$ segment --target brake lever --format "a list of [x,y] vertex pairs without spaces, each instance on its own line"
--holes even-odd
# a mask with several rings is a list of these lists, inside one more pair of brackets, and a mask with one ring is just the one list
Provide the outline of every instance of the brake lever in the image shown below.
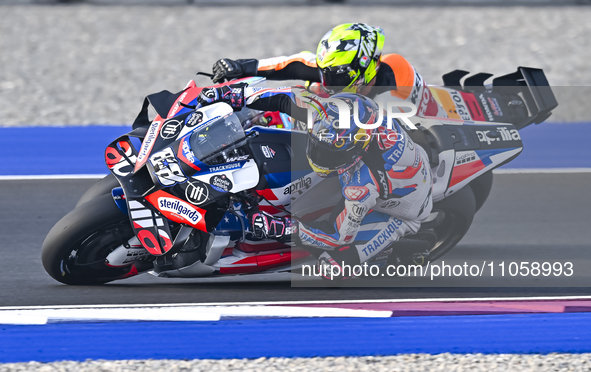
[[211,78],[215,77],[214,76],[214,74],[212,74],[204,72],[197,72],[196,75],[201,75]]

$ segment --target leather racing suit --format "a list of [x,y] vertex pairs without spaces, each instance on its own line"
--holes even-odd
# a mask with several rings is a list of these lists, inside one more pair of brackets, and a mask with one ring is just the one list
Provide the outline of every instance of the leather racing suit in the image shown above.
[[[303,244],[329,250],[347,245],[356,247],[361,264],[371,259],[379,260],[378,254],[402,237],[410,233],[415,233],[419,230],[422,220],[428,216],[432,208],[432,178],[427,154],[420,146],[416,145],[396,120],[389,130],[384,124],[378,128],[361,160],[349,168],[339,173],[342,201],[333,211],[329,220],[318,223],[306,223],[298,222],[298,236]],[[245,103],[247,107],[259,110],[281,111],[299,120],[305,121],[307,110],[296,106],[294,88],[263,89],[257,88],[245,88]]]
[[[431,93],[422,77],[405,58],[397,54],[387,54],[382,56],[379,69],[375,78],[375,84],[367,96],[378,101],[384,96],[394,97],[413,103],[417,108],[417,115],[422,116],[447,117],[445,110],[439,105]],[[311,90],[320,92],[320,77],[316,61],[316,54],[309,52],[302,52],[294,55],[268,58],[259,60],[249,59],[235,60],[242,66],[243,72],[241,77],[252,76],[261,76],[271,80],[305,80],[313,84]]]

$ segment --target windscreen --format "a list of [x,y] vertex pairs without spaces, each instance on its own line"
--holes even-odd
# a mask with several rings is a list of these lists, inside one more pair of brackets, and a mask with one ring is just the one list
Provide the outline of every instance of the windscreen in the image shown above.
[[190,137],[190,142],[191,148],[197,158],[203,161],[215,152],[224,150],[244,138],[245,134],[239,120],[236,115],[232,113],[223,117],[214,120],[210,123],[193,131]]

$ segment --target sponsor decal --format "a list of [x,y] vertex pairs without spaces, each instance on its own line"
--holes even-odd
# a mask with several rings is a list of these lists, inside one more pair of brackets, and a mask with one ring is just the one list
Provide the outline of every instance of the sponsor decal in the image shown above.
[[389,193],[389,187],[385,172],[380,170],[377,170],[380,187],[380,193],[383,198],[387,197]]
[[160,197],[157,199],[158,207],[160,210],[169,212],[177,216],[193,225],[197,224],[202,218],[202,215],[194,208],[190,205],[180,200],[174,198],[164,197]]
[[176,185],[176,184],[185,182],[187,179],[183,173],[178,160],[175,156],[172,147],[168,147],[163,150],[152,155],[149,159],[150,162],[154,168],[154,174],[162,185],[168,187]]
[[494,115],[499,116],[503,116],[503,114],[499,104],[498,103],[497,99],[495,98],[488,97],[487,99],[494,114]]
[[266,145],[261,145],[261,149],[263,154],[266,158],[272,158],[275,156],[276,152],[268,146]]
[[181,107],[180,103],[183,102],[184,98],[187,96],[188,92],[188,90],[184,92],[179,98],[171,112],[169,113],[168,117],[173,117],[179,109]]
[[372,241],[365,245],[361,250],[366,257],[368,257],[374,252],[379,251],[384,248],[384,246],[390,242],[392,237],[395,236],[396,232],[402,224],[402,221],[395,219],[388,224],[386,228],[381,231],[377,236],[372,239]]
[[352,209],[351,210],[353,214],[354,215],[359,217],[364,216],[367,209],[367,207],[362,205],[353,205]]
[[387,150],[393,147],[398,142],[403,140],[403,134],[397,132],[393,130],[389,130],[385,128],[380,126],[377,131],[378,139],[377,144],[378,142],[378,147],[382,150]]
[[[109,169],[116,175],[120,177],[124,177],[130,174],[133,170],[133,166],[137,159],[135,155],[133,155],[133,150],[130,144],[124,141],[120,141],[118,144],[121,150],[108,146],[105,152],[105,157],[106,163]],[[120,152],[122,149],[124,156]]]
[[189,146],[188,141],[184,140],[183,139],[182,146],[182,152],[183,154],[189,162],[194,163],[195,161],[195,157],[193,152],[192,151]]
[[233,185],[226,175],[216,175],[212,177],[211,177],[209,181],[210,184],[212,188],[220,192],[227,192],[232,189]]
[[187,117],[185,121],[185,125],[190,128],[191,128],[202,122],[203,118],[203,113],[199,111],[196,111]]
[[[128,200],[128,207],[134,230],[138,239],[144,248],[146,248],[152,255],[160,255],[166,252],[172,247],[172,243],[168,234],[165,230],[164,220],[159,212],[154,212],[150,209],[146,208],[143,204],[135,200]],[[164,246],[161,247],[159,241],[152,231],[156,231]]]
[[490,108],[485,97],[484,98],[484,94],[480,94],[479,97],[480,100],[486,114],[489,120],[490,121],[494,121],[494,117],[491,112]]
[[415,80],[414,78],[415,85],[413,86],[413,90],[410,96],[411,102],[416,105],[419,97],[420,92],[423,87],[423,81],[421,76],[415,71]]
[[349,183],[351,180],[351,175],[349,171],[346,171],[348,172],[344,172],[341,176],[340,174],[342,184],[345,185],[349,184]]
[[487,135],[491,132],[490,130],[482,131],[476,131],[477,136],[480,142],[486,142],[489,146],[491,142],[500,141],[520,141],[521,139],[519,132],[515,129],[508,130],[506,127],[497,128],[497,134],[494,138]]
[[181,160],[195,170],[199,171],[202,169],[193,163],[195,163],[198,160],[194,154],[191,148],[187,137],[181,139],[179,147],[178,155]]
[[420,161],[420,156],[419,151],[415,151],[415,159],[413,163],[412,168],[415,168],[419,165]]
[[346,234],[351,234],[355,233],[356,230],[362,220],[361,216],[357,216],[352,213],[347,215],[347,220],[348,220],[355,225],[349,226],[349,227],[346,232]]
[[349,200],[354,201],[356,201],[361,200],[368,195],[369,191],[369,189],[365,186],[349,186],[343,189],[344,196]]
[[400,203],[400,202],[401,201],[389,199],[391,200],[387,200],[380,204],[380,208],[387,209],[391,209],[396,207],[401,204]]
[[212,172],[216,172],[221,171],[238,168],[242,167],[240,163],[234,163],[232,164],[227,164],[219,166],[216,166],[210,167],[210,171]]
[[139,249],[134,249],[132,248],[127,250],[126,253],[126,257],[122,263],[123,264],[129,263],[137,261],[143,261],[143,260],[148,258],[151,256],[149,252],[144,248],[143,247]]
[[482,110],[481,106],[478,102],[477,96],[473,93],[460,92],[461,95],[468,109],[471,116],[472,120],[477,121],[487,121]]
[[466,153],[460,153],[456,154],[456,165],[460,165],[466,163],[471,162],[476,160],[476,153],[474,152],[470,152]]
[[370,61],[369,56],[368,58],[365,54],[364,56],[360,58],[359,62],[360,66],[364,68],[368,66]]
[[231,157],[227,159],[227,162],[231,162],[242,161],[247,160],[249,157],[249,155],[243,155],[241,156]]
[[177,120],[171,120],[163,124],[161,131],[160,130],[160,135],[164,140],[168,140],[176,138],[180,132],[182,128],[182,123]]
[[392,165],[395,165],[400,159],[404,151],[405,146],[405,142],[404,140],[402,141],[398,141],[394,147],[392,148],[387,152],[382,155],[385,160]]
[[423,117],[426,113],[426,112],[429,107],[429,103],[433,100],[432,97],[430,90],[425,86],[422,89],[422,97],[420,105],[419,103],[418,115]]
[[136,165],[136,169],[140,167],[144,162],[144,158],[148,155],[152,148],[154,144],[162,123],[161,121],[154,121],[150,126],[142,144],[138,157]]
[[[337,170],[337,174],[342,174],[347,171],[354,167],[361,159],[361,156],[360,156],[354,160],[353,163],[345,167],[341,168]],[[323,169],[327,169],[325,168],[320,168]]]
[[189,182],[185,189],[185,194],[186,200],[195,205],[200,205],[208,200],[208,189],[205,185],[197,184],[193,182]]
[[456,113],[460,116],[462,120],[470,120],[472,119],[470,115],[467,107],[462,97],[458,91],[453,90],[449,90],[449,93],[454,103],[456,109]]
[[304,189],[308,189],[311,185],[312,181],[311,177],[303,177],[299,179],[298,179],[290,184],[289,186],[284,189],[284,195],[291,194],[297,191]]
[[450,95],[447,90],[430,87],[430,89],[436,100],[443,108],[446,112],[449,118],[457,119],[461,119],[457,113],[455,105]]
[[326,248],[330,247],[329,245],[318,240],[315,237],[311,236],[304,231],[302,230],[299,236],[301,241],[307,243],[309,245]]

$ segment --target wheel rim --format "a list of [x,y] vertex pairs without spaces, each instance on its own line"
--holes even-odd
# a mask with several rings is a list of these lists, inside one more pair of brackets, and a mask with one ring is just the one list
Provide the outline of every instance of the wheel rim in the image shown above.
[[96,230],[93,234],[80,241],[60,263],[62,275],[67,277],[67,275],[76,277],[80,279],[87,279],[93,282],[103,282],[116,279],[128,273],[131,268],[131,264],[125,267],[117,268],[107,266],[105,261],[107,256],[116,248],[128,242],[134,235],[133,231],[127,221],[121,221]]

